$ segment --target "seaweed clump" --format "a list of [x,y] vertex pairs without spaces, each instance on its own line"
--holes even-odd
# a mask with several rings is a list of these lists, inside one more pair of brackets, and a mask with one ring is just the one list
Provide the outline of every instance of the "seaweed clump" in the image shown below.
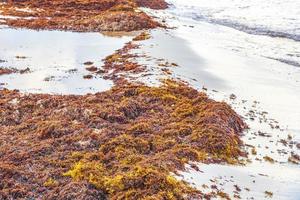
[[4,68],[0,67],[0,75],[2,75],[11,74],[16,72],[16,69]]
[[114,77],[119,73],[129,72],[132,74],[134,74],[142,72],[145,70],[145,67],[139,64],[135,61],[132,59],[138,57],[138,55],[132,54],[129,52],[133,49],[137,49],[140,46],[131,42],[127,42],[124,47],[118,50],[113,54],[108,56],[104,59],[104,64],[103,68],[106,70],[113,70],[110,75],[110,76]]
[[30,71],[30,69],[29,68],[21,69],[12,68],[0,67],[0,75],[6,75],[10,74],[17,73],[23,74],[31,72]]
[[150,34],[146,32],[143,32],[137,36],[134,38],[133,37],[133,41],[139,41],[146,40],[151,38]]
[[139,6],[143,7],[147,7],[153,9],[164,9],[168,8],[168,3],[167,3],[163,0],[150,0],[152,1],[146,0],[136,0],[136,2]]
[[147,7],[157,9],[165,9],[168,5],[162,0],[149,1],[121,0],[51,0],[53,1],[43,0],[38,1],[34,0],[21,1],[13,0],[1,5],[0,10],[2,15],[18,17],[16,18],[5,18],[1,23],[14,27],[28,28],[35,29],[66,30],[82,32],[116,31],[130,31],[146,29],[150,29],[163,26],[161,24],[155,21],[145,13],[138,9],[141,7]]
[[[136,78],[132,75],[140,74],[147,71],[146,66],[139,63],[134,59],[142,56],[141,55],[132,53],[130,52],[134,49],[138,49],[139,45],[134,43],[131,41],[127,43],[121,48],[117,50],[112,54],[103,59],[104,65],[98,68],[93,66],[85,69],[90,72],[87,76],[92,78],[94,76],[101,75],[104,79],[108,79],[113,81],[117,85],[121,85],[126,84],[128,80],[132,80]],[[140,34],[144,35],[151,36],[145,33]]]
[[204,198],[206,196],[185,183],[174,178],[171,174],[184,169],[186,164],[193,161],[211,163],[219,162],[236,163],[239,157],[244,155],[241,146],[240,134],[246,126],[241,119],[227,104],[209,99],[207,95],[192,88],[183,83],[170,80],[165,80],[161,87],[151,87],[133,84],[119,85],[106,92],[76,96],[72,95],[22,94],[17,91],[0,90],[0,126],[1,130],[0,139],[1,143],[0,148],[1,161],[0,166],[0,199],[36,198],[55,199],[192,199]]

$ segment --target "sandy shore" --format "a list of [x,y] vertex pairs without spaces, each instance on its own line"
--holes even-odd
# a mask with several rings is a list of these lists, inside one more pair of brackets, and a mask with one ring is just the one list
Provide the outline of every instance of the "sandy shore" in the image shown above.
[[[19,70],[29,67],[31,72],[26,74],[16,73],[0,76],[0,87],[19,90],[26,93],[81,94],[93,93],[109,90],[117,78],[132,82],[156,87],[161,85],[161,79],[178,79],[199,90],[208,94],[211,99],[227,102],[233,108],[249,126],[249,130],[244,131],[241,139],[243,143],[242,149],[248,153],[247,158],[240,157],[238,166],[229,165],[224,162],[220,164],[205,164],[194,162],[186,162],[186,170],[182,170],[174,176],[180,180],[184,180],[202,192],[217,197],[224,195],[234,199],[260,199],[264,198],[285,199],[296,199],[300,194],[299,154],[300,132],[299,122],[300,116],[300,73],[299,68],[274,60],[251,54],[256,51],[251,50],[246,54],[242,51],[233,51],[227,48],[239,41],[228,41],[227,35],[234,35],[238,38],[248,39],[253,36],[219,26],[215,26],[205,23],[201,23],[175,15],[171,8],[165,11],[156,11],[145,9],[145,13],[156,16],[175,29],[158,29],[150,31],[149,39],[137,41],[138,48],[132,48],[122,56],[110,57],[113,64],[101,75],[90,72],[94,68],[104,70],[105,58],[120,49],[136,35],[130,36],[112,37],[91,33],[74,33],[54,31],[44,31],[40,32],[6,28],[0,29],[0,41],[2,45],[0,51],[1,67],[13,67]],[[137,73],[132,73],[130,64],[127,71],[122,70],[113,73],[115,69],[120,70],[118,63],[121,59],[122,63],[136,63],[145,68]],[[91,75],[92,79],[85,79],[86,75]],[[27,38],[17,40],[22,36]]]
[[[242,167],[237,167],[217,165],[200,165],[200,169],[203,169],[203,173],[198,173],[193,170],[189,173],[183,172],[183,178],[194,184],[200,189],[206,189],[202,184],[217,184],[219,188],[223,189],[233,195],[237,194],[235,184],[244,189],[238,193],[242,199],[251,198],[257,199],[269,197],[264,191],[272,191],[274,199],[296,199],[299,195],[300,182],[299,175],[299,166],[288,161],[293,153],[299,154],[299,150],[294,144],[299,143],[300,137],[299,121],[300,117],[300,104],[299,100],[300,94],[300,71],[297,67],[254,55],[250,49],[248,55],[242,52],[224,48],[223,41],[230,40],[227,35],[249,38],[254,37],[235,30],[231,30],[218,25],[216,26],[176,16],[173,11],[162,14],[156,13],[177,28],[165,34],[153,33],[158,38],[153,48],[146,49],[150,54],[167,58],[172,62],[178,63],[182,68],[174,68],[174,77],[180,78],[188,82],[196,88],[208,90],[211,97],[231,104],[235,110],[245,118],[251,129],[245,132],[243,139],[245,143],[249,145],[249,163]],[[266,157],[273,157],[275,162],[270,163]],[[177,49],[178,55],[172,54],[172,49]],[[238,45],[232,41],[231,46]],[[253,155],[252,150],[258,151]],[[234,93],[234,98],[230,95]]]

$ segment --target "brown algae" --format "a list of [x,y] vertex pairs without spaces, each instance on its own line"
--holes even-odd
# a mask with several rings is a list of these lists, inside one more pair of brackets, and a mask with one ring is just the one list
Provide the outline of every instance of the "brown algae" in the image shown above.
[[65,30],[83,32],[116,31],[129,31],[149,29],[159,27],[163,26],[138,8],[141,7],[147,7],[155,9],[163,9],[167,8],[167,4],[162,0],[155,0],[150,2],[143,0],[71,0],[54,0],[50,1],[46,0],[42,0],[38,1],[34,0],[28,0],[26,1],[8,1],[4,4],[1,4],[0,10],[1,14],[8,17],[3,19],[0,23],[13,27],[22,28],[28,28],[38,30],[42,29],[53,30]]
[[226,104],[209,99],[207,95],[192,88],[183,83],[166,79],[161,87],[152,87],[131,84],[115,86],[110,90],[105,92],[80,96],[71,95],[23,94],[5,89],[0,91],[0,126],[1,130],[0,139],[1,143],[0,148],[1,159],[0,168],[0,199],[32,198],[61,199],[72,198],[95,199],[180,199],[203,198],[203,194],[185,183],[174,178],[171,174],[179,170],[184,170],[186,164],[192,161],[211,163],[220,162],[235,163],[239,157],[244,155],[241,146],[240,134],[246,126],[238,115]]

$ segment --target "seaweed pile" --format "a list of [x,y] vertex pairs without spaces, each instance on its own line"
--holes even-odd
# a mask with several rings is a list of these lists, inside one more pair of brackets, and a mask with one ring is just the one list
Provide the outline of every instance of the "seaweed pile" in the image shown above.
[[240,134],[246,126],[238,115],[226,103],[213,101],[205,94],[196,90],[181,82],[168,79],[163,81],[161,87],[151,87],[130,83],[115,86],[111,90],[101,93],[78,96],[72,95],[22,94],[18,91],[0,90],[0,154],[1,158],[0,167],[0,199],[33,199],[37,198],[52,199],[176,199],[209,198],[209,195],[205,195],[185,183],[174,178],[171,173],[184,169],[185,165],[194,161],[210,163],[222,162],[236,163],[239,156],[244,156]]
[[125,77],[130,79],[130,75],[134,74],[138,74],[143,72],[146,71],[146,67],[133,60],[133,59],[141,56],[134,54],[133,55],[130,51],[133,49],[135,49],[139,48],[139,45],[134,43],[132,41],[127,43],[123,47],[111,55],[107,56],[103,61],[104,61],[103,69],[104,69],[106,75],[107,76],[103,77],[114,81],[115,84],[119,84],[119,82],[123,82],[125,78]]
[[[84,78],[89,79],[96,77],[101,77],[106,80],[108,79],[113,81],[115,85],[120,84],[122,85],[125,82],[139,82],[138,78],[153,75],[150,71],[157,67],[159,69],[158,73],[161,77],[168,78],[172,75],[170,68],[176,67],[179,65],[175,63],[171,63],[164,59],[160,59],[154,58],[144,53],[138,52],[134,50],[140,49],[144,45],[139,42],[150,39],[151,37],[150,33],[144,31],[139,34],[135,37],[129,42],[125,43],[123,47],[117,50],[112,54],[106,57],[102,60],[104,64],[100,67],[95,67],[93,62],[86,62],[87,65],[86,70],[90,73],[84,76]],[[147,65],[143,60],[151,60],[151,59],[156,61],[158,63],[151,63],[151,65]]]
[[18,73],[22,74],[30,72],[30,70],[31,69],[27,68],[20,70],[13,68],[0,67],[0,75],[5,75],[14,73]]
[[19,0],[10,0],[0,4],[1,15],[14,17],[3,18],[0,23],[8,25],[12,27],[17,27],[35,29],[65,30],[83,32],[114,31],[129,31],[145,29],[150,29],[162,26],[161,24],[155,21],[145,13],[138,9],[141,7],[148,7],[154,9],[165,9],[169,5],[163,0],[155,0],[151,1],[143,0],[51,0],[53,1],[43,0],[38,1],[34,0],[21,1]]
[[[89,79],[99,75],[114,81],[115,85],[112,89],[101,93],[80,95],[25,94],[15,90],[0,89],[0,199],[149,199],[208,199],[217,195],[224,197],[224,192],[205,194],[173,176],[180,170],[184,170],[187,163],[197,170],[193,162],[237,164],[241,156],[246,156],[240,136],[241,133],[247,126],[228,104],[209,99],[207,95],[192,88],[185,83],[177,80],[165,79],[161,81],[161,86],[151,87],[132,81],[131,76],[147,71],[146,66],[139,64],[134,58],[143,56],[131,52],[139,47],[139,41],[151,38],[149,33],[143,32],[125,46],[103,60],[103,67],[95,67],[93,62],[84,62],[86,69],[89,73],[83,77]],[[154,9],[164,9],[169,7],[164,0],[55,0],[51,1],[39,0],[10,0],[0,4],[1,15],[17,17],[4,19],[0,22],[13,27],[21,27],[35,29],[52,29],[78,31],[127,31],[156,28],[162,25],[137,8],[146,7]],[[0,74],[19,73],[28,73],[31,69],[19,70],[12,68],[0,68]],[[176,63],[160,63],[161,67],[176,66]],[[163,67],[165,73],[172,73]]]
[[126,83],[128,81],[132,82],[135,78],[131,75],[142,75],[140,74],[147,71],[146,66],[141,64],[136,59],[145,56],[135,53],[130,52],[135,49],[140,49],[140,44],[136,42],[149,39],[152,36],[147,32],[142,32],[135,37],[131,41],[127,43],[121,48],[117,50],[112,54],[104,58],[103,61],[104,65],[100,67],[94,66],[92,62],[86,62],[85,65],[87,65],[86,70],[90,73],[84,76],[85,79],[90,79],[96,76],[101,76],[105,79],[108,79],[113,81],[115,85],[122,84]]
[[16,72],[16,70],[14,69],[0,67],[0,75],[11,74]]

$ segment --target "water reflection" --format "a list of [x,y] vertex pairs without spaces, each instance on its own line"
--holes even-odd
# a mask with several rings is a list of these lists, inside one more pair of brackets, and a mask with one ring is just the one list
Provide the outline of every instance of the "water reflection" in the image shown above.
[[[120,48],[131,39],[131,36],[115,37],[105,36],[99,33],[78,33],[54,31],[36,31],[20,29],[14,29],[4,28],[0,30],[0,59],[7,61],[0,64],[1,67],[11,67],[19,69],[23,69],[27,67],[31,69],[32,73],[26,74],[15,74],[0,76],[0,83],[5,83],[5,87],[12,89],[19,89],[24,92],[45,93],[79,94],[92,93],[109,89],[112,85],[112,82],[99,78],[88,80],[83,79],[83,75],[88,73],[85,69],[83,63],[87,61],[91,61],[98,66],[102,65],[102,59],[106,56],[112,54],[115,50]],[[50,77],[50,81],[44,81]]]

